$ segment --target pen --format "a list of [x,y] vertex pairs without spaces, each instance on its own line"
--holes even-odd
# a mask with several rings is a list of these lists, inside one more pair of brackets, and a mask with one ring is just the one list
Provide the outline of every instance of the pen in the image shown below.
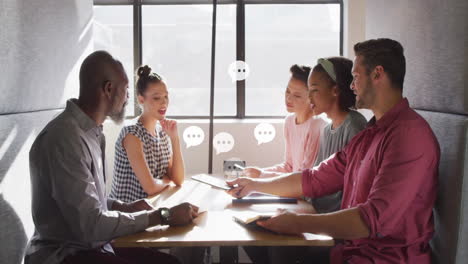
[[245,169],[246,168],[238,164],[234,164],[234,166],[242,170],[243,170]]

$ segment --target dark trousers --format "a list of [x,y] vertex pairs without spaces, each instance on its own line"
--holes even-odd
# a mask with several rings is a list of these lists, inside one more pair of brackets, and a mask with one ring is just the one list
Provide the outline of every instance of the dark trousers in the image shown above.
[[168,254],[163,253],[156,250],[144,248],[114,248],[115,255],[110,253],[105,253],[94,250],[81,251],[71,256],[66,257],[62,263],[65,264],[91,263],[110,264],[141,264],[151,263],[166,264],[180,264],[180,262],[174,257]]
[[273,264],[280,263],[303,264],[326,264],[330,262],[329,257],[330,247],[305,247],[295,246],[273,247],[251,246],[245,246],[244,249],[249,257],[253,263],[258,264]]

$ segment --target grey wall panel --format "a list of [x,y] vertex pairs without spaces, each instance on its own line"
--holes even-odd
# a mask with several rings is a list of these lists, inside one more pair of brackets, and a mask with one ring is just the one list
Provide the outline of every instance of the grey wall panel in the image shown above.
[[451,113],[468,114],[468,18],[467,14],[468,6],[468,1],[464,0],[396,0],[392,1],[380,0],[367,1],[366,18],[366,38],[390,37],[400,41],[404,46],[407,59],[407,72],[404,95],[411,99],[413,107]]
[[78,82],[77,73],[81,59],[91,50],[91,28],[90,23],[92,19],[92,0],[57,1],[51,0],[36,1],[16,0],[1,0],[0,23],[2,28],[0,35],[0,114],[31,111],[63,107],[65,100],[69,97],[78,95]]
[[61,111],[41,111],[63,107],[66,99],[78,95],[78,72],[81,61],[91,50],[91,38],[92,0],[55,1],[49,0],[37,1],[15,0],[0,0],[0,168],[0,228],[0,241],[9,243],[1,243],[0,252],[0,264],[21,263],[24,249],[28,238],[33,234],[34,227],[31,215],[31,198],[29,172],[29,150],[35,138],[48,121]]
[[468,116],[441,113],[424,111],[418,111],[428,122],[431,126],[438,139],[441,149],[441,158],[439,168],[439,190],[435,210],[435,222],[436,232],[432,241],[433,250],[435,263],[466,263],[468,248],[468,224],[465,219],[468,219],[468,158],[466,152],[467,148],[468,130]]
[[23,114],[3,115],[0,116],[0,217],[0,239],[1,243],[0,252],[0,263],[11,264],[21,263],[23,253],[27,240],[33,233],[34,227],[31,215],[31,199],[29,167],[29,151],[31,146],[37,135],[50,120],[61,111],[44,111],[40,112]]

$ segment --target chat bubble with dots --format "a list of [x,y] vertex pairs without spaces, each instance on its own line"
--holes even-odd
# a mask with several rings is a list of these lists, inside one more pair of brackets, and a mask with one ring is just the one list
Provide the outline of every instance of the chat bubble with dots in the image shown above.
[[186,148],[187,148],[200,145],[204,140],[205,136],[204,132],[200,127],[196,126],[189,126],[184,130],[183,135],[184,142],[186,143]]
[[228,69],[228,73],[231,78],[232,82],[246,80],[250,73],[250,68],[248,64],[243,61],[236,61],[232,63],[231,63]]
[[217,134],[216,134],[213,140],[213,144],[217,154],[228,152],[232,150],[234,146],[235,141],[232,135],[226,132],[221,132]]
[[268,123],[260,123],[255,127],[254,131],[254,135],[259,145],[263,143],[267,143],[272,141],[275,137],[276,135],[276,131],[273,125],[272,125]]

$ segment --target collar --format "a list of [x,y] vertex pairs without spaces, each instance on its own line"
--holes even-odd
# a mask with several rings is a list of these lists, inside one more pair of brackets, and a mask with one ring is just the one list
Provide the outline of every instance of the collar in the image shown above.
[[380,118],[380,120],[376,121],[375,116],[369,121],[367,127],[374,126],[374,124],[376,128],[385,128],[387,127],[395,121],[402,111],[409,109],[409,103],[406,97],[401,100],[395,105]]
[[100,131],[102,131],[103,126],[101,125],[97,125],[95,121],[91,119],[88,115],[85,114],[77,104],[78,100],[73,98],[68,100],[66,106],[65,111],[67,111],[71,113],[71,115],[75,117],[79,126],[83,131],[87,132],[92,129],[96,129]]

